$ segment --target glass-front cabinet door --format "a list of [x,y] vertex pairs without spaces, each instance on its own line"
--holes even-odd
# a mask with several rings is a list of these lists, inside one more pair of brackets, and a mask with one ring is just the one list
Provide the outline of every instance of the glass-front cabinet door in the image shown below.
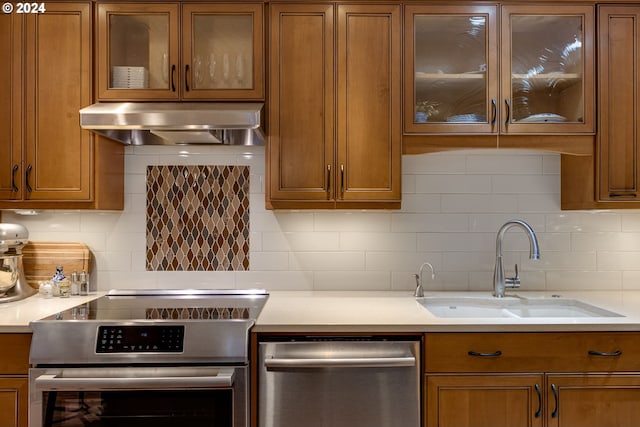
[[544,6],[450,6],[410,5],[405,8],[405,96],[404,129],[406,133],[459,134],[574,134],[594,132],[594,66],[594,7],[589,5],[575,6],[554,5]]
[[175,99],[180,97],[179,83],[180,75],[178,54],[179,50],[178,25],[179,9],[177,4],[168,3],[158,4],[113,4],[99,3],[98,8],[98,97],[102,99]]
[[183,60],[185,76],[183,98],[263,98],[262,72],[263,56],[263,4],[187,4],[183,5]]
[[207,3],[182,4],[176,3],[98,3],[98,98],[106,100],[168,100],[191,99],[264,99],[263,77],[263,3],[239,3],[235,4]]
[[405,6],[405,57],[408,62],[405,67],[405,132],[456,133],[486,133],[497,132],[498,63],[497,58],[497,6]]
[[501,85],[503,116],[501,131],[507,133],[590,133],[594,131],[594,6],[557,6],[503,6],[502,11],[502,35],[501,40],[502,54]]

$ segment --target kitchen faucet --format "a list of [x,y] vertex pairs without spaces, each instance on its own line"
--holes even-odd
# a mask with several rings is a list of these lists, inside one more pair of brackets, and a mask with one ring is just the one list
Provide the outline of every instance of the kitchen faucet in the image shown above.
[[431,263],[426,262],[421,265],[419,270],[419,274],[414,274],[416,281],[416,288],[414,294],[415,297],[424,297],[424,289],[422,275],[423,277],[423,271],[424,267],[428,266],[431,271],[431,275],[432,281],[435,277],[435,273],[434,268]]
[[527,234],[530,244],[530,259],[538,260],[540,257],[538,242],[535,233],[529,224],[521,220],[514,219],[506,222],[499,230],[497,234],[496,245],[496,259],[494,271],[494,291],[493,295],[498,298],[503,298],[505,295],[505,288],[518,288],[520,285],[520,279],[518,275],[518,268],[516,263],[515,270],[515,277],[509,278],[505,278],[504,269],[502,259],[502,242],[505,232],[512,227],[517,226],[523,229]]

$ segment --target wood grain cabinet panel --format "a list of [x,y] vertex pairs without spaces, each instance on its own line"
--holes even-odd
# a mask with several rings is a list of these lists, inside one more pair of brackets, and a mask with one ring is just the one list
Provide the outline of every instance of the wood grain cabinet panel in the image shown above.
[[545,333],[434,333],[425,335],[425,412],[428,427],[479,427],[483,426],[536,427],[545,425],[551,427],[635,427],[640,416],[640,335],[634,332],[549,332]]
[[271,9],[269,127],[269,139],[267,149],[267,207],[274,208],[399,208],[401,195],[400,52],[400,6],[393,5],[272,4]]
[[475,375],[447,375],[441,376],[433,375],[427,376],[426,385],[426,423],[427,427],[541,427],[543,423],[543,402],[542,397],[543,375],[495,375],[491,376]]
[[28,427],[28,384],[29,354],[31,339],[31,333],[7,333],[0,335],[0,348],[3,352],[0,356],[0,427]]
[[552,427],[636,427],[640,418],[640,374],[635,373],[630,375],[618,374],[565,375],[548,375],[547,381],[548,387],[551,391],[547,396],[547,426]]
[[625,5],[598,5],[598,128],[594,155],[583,157],[563,155],[561,167],[561,208],[566,209],[623,208],[640,208],[640,152],[638,148],[639,141],[640,97],[638,90],[640,79],[640,5],[629,4]]
[[97,146],[90,132],[80,129],[78,110],[92,103],[92,18],[90,2],[62,3],[46,3],[46,13],[4,15],[0,35],[1,57],[0,77],[6,77],[1,84],[6,86],[8,104],[2,104],[8,115],[2,117],[8,127],[2,126],[3,137],[0,143],[3,155],[0,161],[0,209],[37,208],[75,208],[123,209],[123,147],[118,143],[107,141]]

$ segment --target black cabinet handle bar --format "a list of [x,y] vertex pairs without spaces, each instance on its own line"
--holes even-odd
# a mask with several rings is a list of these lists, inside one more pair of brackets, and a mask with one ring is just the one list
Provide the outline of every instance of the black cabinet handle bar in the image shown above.
[[474,351],[469,351],[468,354],[469,356],[480,357],[497,357],[502,355],[502,352],[499,350],[496,351],[491,353],[476,352]]
[[613,352],[603,352],[591,350],[590,351],[589,349],[588,354],[592,356],[613,357],[617,357],[622,355],[622,351],[621,350],[617,350]]
[[16,173],[19,169],[19,165],[15,164],[12,169],[11,184],[12,190],[13,192],[17,192],[20,190],[19,189],[16,184]]

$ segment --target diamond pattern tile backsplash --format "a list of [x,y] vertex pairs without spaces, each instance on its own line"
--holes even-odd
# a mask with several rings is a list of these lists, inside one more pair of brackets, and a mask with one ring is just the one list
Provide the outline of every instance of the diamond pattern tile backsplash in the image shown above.
[[169,166],[147,166],[146,241],[146,271],[244,271],[249,269],[249,166],[217,166],[169,165]]

